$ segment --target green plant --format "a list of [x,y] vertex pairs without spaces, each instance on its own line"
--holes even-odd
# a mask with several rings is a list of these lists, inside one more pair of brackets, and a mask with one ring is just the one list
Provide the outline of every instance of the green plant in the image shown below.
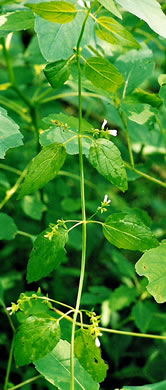
[[[146,389],[162,390],[166,382],[165,373],[152,367],[160,367],[160,361],[164,362],[165,342],[165,312],[152,300],[151,294],[159,304],[166,302],[165,269],[166,243],[164,239],[163,192],[166,187],[164,170],[166,135],[164,119],[165,113],[165,27],[166,17],[157,0],[151,0],[146,4],[140,0],[139,5],[127,0],[103,0],[87,2],[63,1],[32,2],[23,4],[19,1],[13,4],[5,0],[1,1],[2,13],[0,17],[1,63],[0,105],[1,129],[0,158],[4,158],[7,151],[6,163],[1,163],[0,183],[1,187],[0,216],[1,231],[0,236],[4,243],[1,259],[5,259],[0,280],[0,302],[4,313],[8,318],[13,334],[4,384],[4,390],[30,386],[36,381],[38,388],[78,389],[93,390],[110,388],[123,385],[126,377],[127,382],[123,389],[138,389],[131,379],[140,377],[140,389],[147,380],[153,385],[147,385]],[[142,354],[146,361],[144,373],[140,375],[136,354],[138,343],[127,353],[134,359],[121,369],[120,362],[130,348],[131,336],[136,338],[153,339],[155,344],[148,343]],[[14,364],[12,370],[13,354],[18,368],[32,363],[40,375],[33,375],[34,370],[30,365],[29,376],[20,368],[16,370],[22,378],[19,384],[14,385],[11,375],[17,375]],[[41,281],[41,285],[25,288],[22,279],[26,267],[19,262],[17,273],[17,254],[23,258],[29,258],[26,277],[29,284]],[[115,365],[114,383],[107,374],[109,364],[105,362],[109,357]],[[8,308],[4,302],[4,290],[9,290],[6,302],[14,302]],[[85,273],[86,260],[92,261],[94,255],[95,260]],[[126,340],[118,347],[116,341],[124,335]],[[105,284],[108,272],[112,282],[111,287]],[[101,355],[100,338],[104,348],[104,360]],[[137,278],[134,268],[136,262],[136,273],[147,278]],[[5,343],[5,332],[3,332],[1,344]],[[81,270],[78,269],[81,251]],[[154,217],[153,223],[146,210]],[[75,282],[79,276],[78,291]],[[83,283],[88,291],[83,293]],[[108,342],[108,332],[112,336]],[[19,176],[16,182],[13,175]]]

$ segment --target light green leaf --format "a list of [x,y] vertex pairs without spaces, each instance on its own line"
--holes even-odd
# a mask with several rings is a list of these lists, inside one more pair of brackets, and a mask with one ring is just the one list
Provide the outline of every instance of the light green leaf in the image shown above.
[[56,176],[58,172],[64,163],[66,156],[66,152],[65,148],[62,144],[58,143],[54,143],[54,144],[46,146],[42,150],[37,156],[33,158],[29,166],[28,172],[22,185],[20,189],[19,195],[19,199],[26,195],[34,192],[41,188],[45,185]]
[[123,106],[127,114],[128,118],[128,119],[141,125],[147,122],[148,120],[154,116],[154,112],[151,111],[151,107],[150,106],[145,104],[137,103],[138,104],[129,105],[131,104],[127,105],[123,104]]
[[[38,371],[45,377],[45,379],[61,390],[69,390],[71,381],[70,366],[70,344],[66,341],[61,340],[54,349],[53,351],[48,354],[43,358],[35,362],[35,366]],[[76,358],[74,360],[75,373],[74,382],[75,386],[75,390],[99,390],[99,384],[95,382],[87,372],[80,364]]]
[[128,187],[127,181],[127,177],[123,162],[119,149],[110,141],[106,139],[97,139],[92,145],[90,149],[90,161],[94,168],[96,168],[98,172],[102,175],[121,190],[124,192]]
[[137,295],[137,292],[135,288],[130,288],[126,286],[122,285],[121,286],[115,289],[111,294],[109,302],[109,305],[112,311],[117,311],[121,310],[126,307],[130,306],[135,300]]
[[163,103],[161,98],[156,94],[145,91],[139,88],[136,88],[135,92],[132,94],[126,97],[123,101],[123,103],[132,104],[136,105],[138,103],[143,103],[151,105],[153,107],[157,108],[161,106],[162,104]]
[[124,81],[123,77],[119,72],[115,66],[110,63],[107,59],[100,57],[90,57],[86,62],[86,64],[84,68],[85,74],[88,80],[90,80],[96,87],[104,89],[109,92],[115,92],[122,85]]
[[10,240],[14,238],[18,230],[17,226],[16,226],[14,221],[11,217],[4,213],[0,213],[0,240]]
[[122,390],[165,390],[166,386],[166,380],[164,380],[164,381],[153,384],[146,385],[142,386],[127,386],[126,388],[126,386],[121,389]]
[[150,77],[148,76],[153,73],[155,62],[154,64],[153,54],[151,50],[147,47],[145,46],[140,50],[132,50],[123,55],[119,56],[115,62],[115,65],[119,70],[124,77],[125,81],[127,82],[126,89],[126,95],[128,95],[136,88],[146,80]]
[[40,194],[38,193],[33,194],[35,195],[28,195],[23,198],[22,203],[22,208],[25,214],[32,219],[40,221],[42,217],[43,213],[46,209],[46,207],[40,198]]
[[[43,132],[40,136],[40,142],[42,146],[46,146],[55,142],[63,143],[67,141],[78,134],[79,123],[78,118],[68,115],[62,113],[58,114],[51,114],[47,117],[42,120],[51,128]],[[72,155],[75,154],[79,154],[78,139],[76,136],[71,142],[67,143],[66,148],[67,153]],[[83,149],[83,153],[87,155],[89,154],[89,149],[92,143],[90,139],[86,138],[82,138]],[[82,123],[82,133],[92,132],[93,126],[83,118]]]
[[166,108],[166,85],[162,85],[162,87],[160,89],[159,95],[163,100],[164,105]]
[[[36,18],[36,22],[35,29],[38,37],[40,49],[43,56],[48,62],[52,62],[57,61],[63,59],[68,59],[73,53],[73,49],[77,44],[78,38],[80,34],[85,15],[85,11],[79,11],[76,17],[73,21],[68,24],[58,24],[52,23],[43,19],[38,16]],[[87,22],[83,38],[81,42],[81,46],[83,47],[88,44],[90,40],[93,35],[94,25],[94,21],[90,17]]]
[[56,319],[50,316],[44,316],[31,316],[26,319],[19,327],[15,337],[14,346],[14,355],[16,362],[17,366],[22,366],[30,363],[36,360],[41,358],[50,352],[56,345],[60,339],[60,328],[59,324]]
[[90,333],[89,330],[81,329],[76,332],[74,347],[75,347],[75,354],[77,358],[86,371],[89,373],[96,382],[103,382],[106,376],[107,370],[108,370],[108,366],[101,357],[101,352],[100,348],[96,346],[94,338]]
[[34,26],[34,22],[35,18],[31,10],[21,10],[23,11],[16,10],[18,11],[8,13],[1,16],[0,17],[0,30],[11,32],[23,30],[32,29]]
[[103,233],[107,240],[117,247],[127,249],[144,252],[144,251],[158,246],[158,241],[153,235],[150,229],[144,223],[143,221],[136,216],[130,214],[124,213],[114,213],[108,217],[103,225]]
[[70,74],[69,66],[68,65],[68,61],[62,60],[60,60],[46,65],[45,70],[44,68],[44,73],[48,81],[51,85],[53,88],[57,88],[64,84],[68,79]]
[[162,10],[160,5],[157,0],[139,0],[139,3],[134,0],[116,0],[116,2],[126,10],[135,15],[142,20],[144,20],[150,27],[153,30],[158,34],[165,38],[166,38],[166,17]]
[[122,19],[122,17],[117,7],[114,2],[114,0],[98,0],[101,5],[103,5],[106,9],[119,18]]
[[27,270],[27,279],[29,283],[35,281],[39,280],[44,277],[48,275],[59,266],[62,261],[64,257],[65,252],[64,247],[67,241],[68,237],[67,231],[66,230],[58,228],[51,239],[47,234],[52,230],[48,229],[39,234],[34,243],[34,247],[31,252]]
[[119,23],[114,19],[110,17],[104,16],[97,18],[96,20],[96,24],[95,26],[97,35],[103,40],[104,40],[112,44],[117,44],[121,45],[125,47],[138,48],[136,49],[140,48],[140,46],[131,33],[130,33]]
[[155,299],[158,303],[162,303],[166,302],[166,274],[165,270],[166,262],[166,244],[162,243],[161,245],[154,249],[151,249],[144,254],[141,258],[136,264],[136,272],[141,276],[146,276],[149,282],[147,286],[147,289],[149,292]]
[[[42,301],[42,294],[40,290],[39,288],[39,291],[35,292],[34,291],[30,291],[23,293],[20,294],[19,299],[20,300],[19,307],[19,311],[17,311],[16,316],[19,323],[23,323],[28,317],[32,316],[36,316],[40,317],[44,316],[47,317],[52,316],[53,312],[49,309],[52,308],[52,307],[50,302],[44,299]],[[36,297],[32,298],[33,293],[36,296],[40,297],[40,299],[34,298]],[[43,298],[45,298],[44,295]],[[31,298],[31,299],[28,298],[32,297]]]
[[19,126],[9,117],[6,110],[0,107],[0,124],[1,122],[0,131],[0,141],[1,139],[0,146],[0,158],[4,158],[5,154],[8,149],[23,145],[22,139],[23,137],[19,130]]
[[72,4],[68,2],[64,1],[53,1],[49,2],[34,3],[24,4],[28,7],[31,8],[33,12],[40,16],[48,21],[56,23],[67,23],[72,21],[75,17],[77,13],[77,11],[76,7]]

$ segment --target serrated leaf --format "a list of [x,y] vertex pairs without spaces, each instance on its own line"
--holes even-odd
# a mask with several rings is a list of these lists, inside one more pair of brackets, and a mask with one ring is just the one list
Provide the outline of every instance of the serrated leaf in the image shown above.
[[59,324],[56,319],[50,316],[29,316],[20,326],[16,334],[14,344],[14,355],[16,362],[17,366],[23,366],[43,357],[53,349],[60,340],[60,328]]
[[0,130],[0,158],[4,158],[5,154],[8,149],[23,145],[22,139],[23,137],[19,130],[19,126],[9,117],[6,110],[0,107],[0,121],[1,125]]
[[64,84],[68,79],[70,74],[69,66],[68,65],[68,61],[62,60],[60,60],[46,65],[45,70],[44,68],[44,73],[48,81],[51,85],[53,88],[57,88]]
[[115,289],[111,294],[109,302],[109,305],[112,311],[118,311],[123,309],[124,308],[129,306],[135,301],[137,294],[136,288],[130,288],[126,286],[122,285],[121,286]]
[[113,184],[117,186],[122,192],[126,191],[128,187],[126,171],[124,167],[123,161],[119,150],[112,142],[106,139],[97,139],[92,145],[90,149],[90,161],[94,168],[96,168],[98,172],[102,175]]
[[34,22],[35,18],[31,10],[20,10],[22,11],[17,10],[18,11],[8,13],[1,16],[0,17],[0,30],[5,31],[13,31],[11,32],[25,30],[30,29],[34,27]]
[[[45,377],[45,379],[61,390],[69,390],[71,382],[70,357],[70,344],[66,341],[61,340],[54,349],[53,351],[48,354],[43,358],[35,362],[35,366],[38,371]],[[84,369],[80,364],[76,358],[74,360],[75,375],[74,380],[75,390],[99,390],[99,384],[94,381],[88,373]]]
[[81,364],[84,368],[92,377],[96,382],[103,382],[106,376],[107,370],[108,370],[108,366],[104,361],[101,356],[101,352],[100,348],[96,346],[95,341],[93,337],[88,330],[82,329],[81,329],[76,332],[74,347],[75,347],[75,354]]
[[138,48],[136,49],[140,48],[140,46],[131,33],[130,33],[119,23],[114,19],[110,17],[104,16],[97,18],[95,27],[97,35],[103,40],[108,42],[112,44],[117,44],[121,45],[125,47]]
[[0,240],[12,240],[15,236],[18,230],[18,229],[14,221],[11,217],[4,213],[0,213]]
[[124,81],[123,77],[116,67],[110,63],[107,59],[99,57],[90,57],[86,62],[84,69],[85,74],[88,80],[90,80],[96,87],[104,89],[109,92],[115,92],[122,85]]
[[21,187],[20,188],[18,200],[24,196],[32,193],[43,187],[45,185],[56,176],[58,172],[64,163],[66,156],[66,152],[65,148],[62,144],[58,143],[54,143],[43,148],[39,154],[35,157],[34,157],[29,165],[28,172]]
[[122,390],[165,390],[166,386],[166,380],[164,380],[164,381],[153,384],[146,385],[140,386],[127,386],[126,388],[126,386],[121,389]]
[[52,271],[56,269],[62,261],[64,257],[65,252],[64,247],[67,241],[68,237],[67,231],[59,228],[55,233],[51,239],[47,235],[50,229],[44,231],[39,234],[34,243],[34,247],[31,252],[27,270],[27,279],[29,283],[35,281],[37,281],[44,277],[49,275]]
[[107,240],[117,247],[132,250],[137,250],[143,252],[147,250],[158,246],[158,242],[151,231],[149,227],[148,227],[136,216],[130,214],[122,213],[114,213],[108,217],[103,225],[103,233]]
[[116,0],[116,2],[126,10],[135,15],[142,20],[144,20],[150,27],[153,30],[158,34],[165,38],[166,38],[166,17],[161,8],[160,4],[155,0],[143,0],[139,0],[139,3],[134,0]]
[[166,274],[165,270],[166,262],[166,244],[164,243],[159,246],[146,252],[136,264],[136,271],[140,276],[144,276],[147,277],[148,281],[147,289],[149,292],[155,299],[158,303],[161,303],[166,302]]
[[33,4],[29,3],[25,4],[27,7],[31,8],[33,12],[40,16],[48,21],[56,23],[67,23],[72,21],[75,17],[77,13],[77,11],[76,7],[72,4],[68,2],[64,1],[53,1],[49,2],[44,2]]
[[106,8],[106,9],[119,18],[122,19],[122,17],[118,9],[113,0],[98,0],[98,2]]
[[[52,23],[37,16],[36,19],[35,30],[37,34],[39,42],[39,46],[42,54],[45,59],[49,62],[68,59],[73,53],[73,49],[77,44],[78,38],[80,34],[82,26],[85,16],[85,12],[79,10],[78,14],[74,20],[68,24]],[[81,45],[83,47],[88,44],[93,34],[94,28],[94,21],[90,17],[87,22]]]

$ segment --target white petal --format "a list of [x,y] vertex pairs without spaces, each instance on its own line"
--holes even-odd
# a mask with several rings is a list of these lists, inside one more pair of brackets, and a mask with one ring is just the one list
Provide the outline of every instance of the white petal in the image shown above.
[[109,134],[111,134],[113,136],[117,136],[117,130],[108,130]]
[[100,347],[100,342],[99,338],[96,338],[95,343],[97,347]]
[[83,7],[85,7],[84,2],[82,0],[78,0],[78,4]]
[[107,202],[108,201],[108,197],[107,193],[104,197],[104,202]]
[[107,124],[107,120],[105,118],[102,124],[101,128],[103,131],[106,124]]
[[90,7],[90,1],[86,1],[86,4],[89,9]]

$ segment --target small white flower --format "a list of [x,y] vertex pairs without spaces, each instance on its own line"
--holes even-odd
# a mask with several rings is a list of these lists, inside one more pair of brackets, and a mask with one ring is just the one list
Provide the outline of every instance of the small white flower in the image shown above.
[[105,118],[102,124],[101,128],[103,131],[106,124],[107,124],[107,120]]
[[107,204],[111,203],[111,200],[108,199],[108,195],[106,194],[104,197],[104,203],[108,203]]
[[100,341],[98,337],[95,339],[95,343],[97,347],[100,347]]
[[85,7],[84,2],[82,0],[78,0],[78,4],[83,7]]
[[90,7],[90,1],[86,1],[86,4],[89,9]]
[[117,136],[117,130],[113,129],[115,130],[107,130],[108,133],[113,136]]

